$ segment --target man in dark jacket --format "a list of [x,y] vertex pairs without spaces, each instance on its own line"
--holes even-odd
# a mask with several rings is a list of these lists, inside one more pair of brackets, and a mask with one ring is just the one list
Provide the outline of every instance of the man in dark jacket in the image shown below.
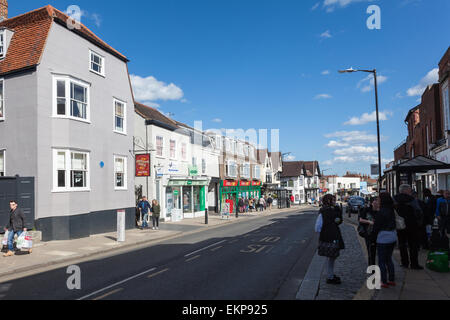
[[[18,208],[17,201],[13,200],[10,203],[10,218],[6,227],[4,231],[8,231],[8,252],[3,256],[5,257],[14,256],[14,247],[13,245],[14,237],[17,233],[18,238],[22,233],[27,231],[25,227],[25,216],[22,210]],[[31,254],[31,248],[30,251]]]
[[395,208],[400,216],[405,219],[406,229],[404,230],[398,230],[398,238],[402,267],[418,270],[422,270],[424,268],[419,265],[418,258],[420,229],[423,222],[423,213],[416,199],[412,195],[412,188],[408,185],[401,185],[399,189],[400,194],[394,197],[395,204]]

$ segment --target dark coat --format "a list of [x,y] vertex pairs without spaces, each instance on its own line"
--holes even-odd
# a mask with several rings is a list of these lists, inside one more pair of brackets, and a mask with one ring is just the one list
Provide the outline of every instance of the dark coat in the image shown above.
[[371,232],[370,237],[372,241],[376,241],[378,234],[382,231],[394,231],[396,230],[396,226],[395,213],[392,207],[381,207],[380,210],[376,215],[372,233]]
[[160,214],[161,210],[160,205],[153,205],[152,208],[152,214],[155,218],[160,216]]
[[14,211],[10,210],[10,218],[6,227],[7,230],[16,232],[18,231],[22,231],[25,227],[25,216],[22,210],[18,208]]
[[[342,236],[339,226],[343,221],[343,217],[341,211],[334,207],[323,207],[320,211],[322,218],[323,222],[319,241],[324,242],[331,243],[338,240],[341,250],[345,249],[345,245]],[[339,223],[336,222],[339,221]]]
[[404,218],[406,226],[406,231],[411,232],[417,232],[421,226],[423,222],[423,212],[415,198],[411,196],[404,194],[400,194],[394,197],[395,203],[395,208],[400,216]]

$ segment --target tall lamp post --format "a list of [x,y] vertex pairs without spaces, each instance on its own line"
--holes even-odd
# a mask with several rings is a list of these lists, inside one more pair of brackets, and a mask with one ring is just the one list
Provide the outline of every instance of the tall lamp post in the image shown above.
[[382,183],[381,159],[381,150],[380,135],[379,114],[378,90],[377,83],[377,73],[376,69],[370,70],[356,70],[352,68],[345,70],[339,70],[339,73],[348,73],[361,72],[372,73],[374,76],[375,93],[376,105],[376,115],[377,129],[378,151],[378,169],[379,173],[378,186],[378,193],[380,194]]

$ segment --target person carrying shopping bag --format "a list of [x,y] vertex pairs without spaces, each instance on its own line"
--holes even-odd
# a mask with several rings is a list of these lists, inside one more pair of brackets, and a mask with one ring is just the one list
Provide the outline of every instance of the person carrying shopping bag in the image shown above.
[[[14,255],[14,243],[13,245],[15,234],[19,237],[21,236],[22,232],[27,232],[27,228],[25,228],[25,216],[22,210],[18,208],[18,204],[16,200],[11,200],[9,204],[10,206],[10,218],[6,227],[4,231],[8,231],[8,252],[4,254],[4,257],[9,257]],[[27,250],[31,253],[32,249]]]
[[320,233],[318,255],[327,258],[327,284],[334,284],[338,285],[341,284],[341,279],[333,273],[336,259],[340,256],[340,250],[344,250],[345,246],[339,226],[343,223],[342,212],[336,208],[334,197],[331,195],[326,195],[323,199],[323,207],[321,208],[319,216],[316,223],[316,232]]

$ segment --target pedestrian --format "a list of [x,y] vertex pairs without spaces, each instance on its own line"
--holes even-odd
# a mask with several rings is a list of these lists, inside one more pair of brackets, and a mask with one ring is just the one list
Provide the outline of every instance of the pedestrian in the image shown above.
[[389,193],[380,193],[379,201],[380,203],[380,209],[376,217],[372,235],[373,239],[376,239],[378,256],[378,263],[381,273],[381,288],[387,288],[396,286],[395,279],[395,269],[392,258],[393,252],[397,241],[396,222],[396,218],[394,210],[394,202]]
[[142,221],[141,230],[148,228],[148,223],[149,211],[151,210],[151,206],[146,196],[143,196],[141,201],[139,204],[139,209],[143,220]]
[[[14,256],[14,238],[16,234],[19,238],[23,232],[27,232],[27,228],[25,228],[25,216],[22,210],[18,208],[18,204],[16,200],[12,200],[9,202],[10,210],[10,216],[7,225],[4,230],[9,232],[8,235],[8,243],[7,241],[8,251],[4,255],[4,257]],[[30,247],[29,251],[30,255],[32,253],[32,249]]]
[[[290,199],[290,204],[294,204],[295,199],[293,195],[291,195],[289,201]],[[290,208],[290,205],[289,206]]]
[[242,197],[240,197],[238,201],[239,213],[243,213],[244,205],[244,201]]
[[423,267],[419,265],[418,257],[419,245],[419,234],[420,226],[423,215],[422,211],[417,201],[412,195],[412,190],[410,186],[406,184],[399,186],[400,195],[399,193],[394,199],[395,206],[394,207],[397,211],[400,217],[404,218],[406,226],[405,230],[397,230],[398,240],[401,258],[401,266],[405,268],[411,267],[411,269],[418,270],[423,270]]
[[252,214],[253,211],[254,199],[252,198],[250,198],[249,201],[249,209]]
[[248,213],[249,209],[249,200],[246,196],[244,203],[245,207],[245,212]]
[[437,200],[436,209],[436,217],[438,220],[441,239],[441,245],[442,249],[447,250],[449,249],[449,240],[447,234],[450,233],[450,191],[443,191],[443,196]]
[[380,209],[380,205],[379,198],[371,199],[369,206],[360,211],[359,218],[360,228],[362,228],[363,234],[362,234],[365,240],[367,250],[368,254],[368,265],[371,266],[376,265],[376,253],[377,245],[376,238],[372,237],[373,231],[373,226],[374,226],[377,214]]
[[262,213],[265,209],[265,201],[263,197],[261,197],[259,201],[260,210]]
[[428,246],[428,248],[423,247],[425,248],[423,249],[429,249],[431,237],[432,229],[434,222],[437,204],[437,198],[432,194],[431,190],[427,189],[425,189],[423,195],[425,206],[424,218],[424,222],[426,230],[426,238],[424,241]]
[[269,211],[273,210],[272,209],[272,206],[273,200],[271,196],[269,196],[267,201],[268,203]]
[[153,230],[159,230],[159,222],[161,209],[159,204],[157,200],[153,200],[152,203],[152,216]]
[[336,260],[340,254],[340,250],[344,250],[345,246],[339,226],[343,223],[342,211],[336,209],[336,205],[332,195],[325,195],[323,199],[323,206],[320,210],[320,213],[316,223],[316,232],[320,233],[318,254],[327,258],[327,284],[341,284],[341,279],[333,273]]
[[429,246],[428,243],[428,239],[427,235],[425,218],[427,207],[424,201],[420,200],[418,196],[417,192],[412,192],[412,195],[417,203],[421,210],[421,216],[418,221],[418,241],[419,249],[421,247],[427,250]]

